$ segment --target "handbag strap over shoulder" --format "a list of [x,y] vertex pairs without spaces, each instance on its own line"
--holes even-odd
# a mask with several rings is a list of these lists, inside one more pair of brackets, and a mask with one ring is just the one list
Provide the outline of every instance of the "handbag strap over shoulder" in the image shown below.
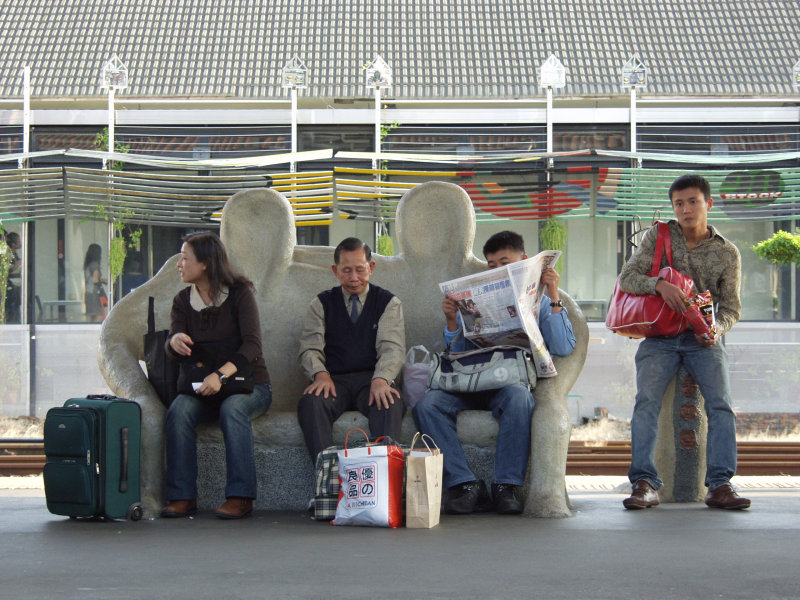
[[661,267],[661,263],[662,255],[666,252],[667,261],[670,267],[672,266],[672,254],[671,235],[668,224],[662,221],[656,221],[657,231],[657,238],[654,253],[653,261],[650,273],[650,277],[655,277],[658,273]]
[[155,333],[155,319],[154,308],[155,298],[152,296],[149,297],[148,312],[148,333]]

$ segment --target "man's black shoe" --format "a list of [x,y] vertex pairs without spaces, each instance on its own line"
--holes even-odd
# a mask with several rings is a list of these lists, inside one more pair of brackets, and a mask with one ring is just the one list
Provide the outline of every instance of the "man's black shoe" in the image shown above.
[[512,514],[522,514],[524,505],[522,498],[522,489],[518,486],[507,484],[492,484],[492,494],[495,510],[499,514],[509,515]]
[[489,509],[491,502],[485,483],[481,480],[467,482],[448,488],[444,510],[446,514],[470,514],[477,511],[484,512]]

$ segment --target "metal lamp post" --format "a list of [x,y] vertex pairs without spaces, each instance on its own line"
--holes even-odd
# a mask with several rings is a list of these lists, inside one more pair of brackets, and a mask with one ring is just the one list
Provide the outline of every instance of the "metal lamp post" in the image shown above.
[[[637,150],[637,139],[636,92],[637,88],[644,88],[647,84],[647,68],[636,53],[623,65],[622,72],[622,88],[630,88],[630,120],[631,152],[635,153]],[[642,168],[642,159],[636,159],[638,168]]]
[[[31,108],[30,110],[31,89],[30,82],[31,70],[31,66],[24,66],[23,72],[23,155],[28,155],[30,148]],[[27,158],[23,158],[18,161],[19,168],[24,168],[28,166]]]
[[[291,151],[293,154],[297,152],[297,90],[307,88],[308,82],[308,69],[296,54],[282,67],[282,89],[290,89],[291,99]],[[296,161],[292,160],[290,163],[290,172],[294,173],[296,170]]]
[[[101,77],[101,89],[107,89],[108,93],[108,152],[113,154],[114,148],[114,125],[115,121],[114,106],[114,100],[115,90],[121,90],[127,88],[128,84],[128,69],[114,53],[102,66]],[[105,158],[103,161],[103,169],[109,167],[109,163]]]
[[[108,154],[114,153],[114,130],[115,118],[114,101],[115,91],[127,88],[128,84],[128,69],[114,53],[103,65],[101,72],[101,89],[107,89],[108,93]],[[113,224],[109,222],[108,230],[109,280],[111,284],[109,298],[109,310],[114,306],[114,283],[110,276],[110,251],[114,235]],[[103,160],[102,168],[111,171],[114,161],[109,158]],[[109,179],[113,176],[109,172]]]
[[[566,84],[566,69],[559,59],[553,53],[541,66],[539,72],[539,87],[546,87],[547,99],[546,112],[547,134],[547,152],[552,154],[553,150],[552,111],[553,113],[552,98],[552,92],[553,88],[563,88]],[[548,166],[552,168],[554,162],[551,156],[548,160]]]
[[[31,66],[23,66],[23,143],[22,152],[24,157],[18,160],[18,169],[27,169],[29,165],[27,156],[30,150],[31,110],[30,106],[31,96]],[[20,282],[20,324],[27,324],[28,306],[28,276],[23,276]],[[28,267],[28,254],[27,250],[28,240],[29,223],[26,219],[21,225],[20,237],[21,247],[23,248],[21,273],[27,273]],[[22,176],[23,188],[27,192],[27,171],[24,171]]]
[[[388,88],[392,86],[392,68],[384,61],[380,55],[376,55],[372,63],[366,67],[365,84],[367,88],[374,87],[375,97],[375,152],[380,154],[381,148],[381,89]],[[377,169],[378,159],[374,158],[372,161],[372,169]]]

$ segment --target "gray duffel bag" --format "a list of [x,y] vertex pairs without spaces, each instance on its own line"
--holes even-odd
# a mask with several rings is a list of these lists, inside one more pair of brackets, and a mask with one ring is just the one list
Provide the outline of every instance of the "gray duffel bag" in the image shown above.
[[433,354],[428,389],[459,393],[476,392],[499,389],[508,385],[519,383],[533,389],[536,383],[536,374],[529,349],[515,346],[494,346],[461,352],[445,352]]

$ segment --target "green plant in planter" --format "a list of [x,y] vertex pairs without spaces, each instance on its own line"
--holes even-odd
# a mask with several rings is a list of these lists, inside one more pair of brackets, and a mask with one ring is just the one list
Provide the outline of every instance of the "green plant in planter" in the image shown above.
[[[393,240],[389,232],[389,225],[383,220],[379,222],[378,229],[378,236],[376,242],[376,249],[377,253],[386,256],[393,256],[394,254]],[[391,212],[387,209],[383,207],[381,213],[386,213]]]
[[780,230],[770,238],[757,243],[752,248],[756,255],[763,259],[767,259],[777,264],[784,265],[794,263],[800,264],[800,234],[793,234]]
[[112,229],[114,233],[109,251],[110,273],[113,280],[115,280],[122,274],[127,253],[128,248],[138,248],[143,231],[140,225],[131,226],[128,221],[134,216],[134,212],[130,209],[125,209],[119,216],[111,220],[112,225]]
[[[104,220],[111,223],[113,233],[109,251],[110,274],[112,281],[116,280],[122,273],[128,248],[138,247],[142,232],[141,226],[129,227],[129,222],[135,214],[132,209],[127,208],[113,216],[106,211],[105,207],[102,203],[97,205],[91,216],[84,220],[92,217]],[[96,135],[94,145],[96,150],[103,151],[107,150],[109,145],[108,134],[108,126]],[[116,153],[129,153],[129,147],[115,140],[114,149]],[[118,171],[123,170],[124,162],[111,161],[109,170]]]
[[377,250],[378,254],[385,256],[394,256],[393,242],[392,238],[387,234],[383,234],[378,237],[377,242]]
[[[565,251],[567,242],[567,228],[565,224],[555,218],[550,218],[541,226],[539,234],[541,250],[556,250]],[[560,275],[562,272],[563,259],[558,262],[554,268]]]
[[[107,151],[109,146],[108,134],[109,136],[108,127],[105,127],[102,131],[97,134],[94,143],[95,150],[102,151]],[[118,153],[129,153],[129,146],[121,144],[121,143],[115,140],[114,147],[114,151]],[[116,171],[121,171],[124,167],[125,162],[115,161],[111,161],[110,165],[110,169]]]
[[[389,124],[382,124],[380,128],[380,138],[381,142],[396,128],[400,127],[401,123],[394,121]],[[382,160],[380,166],[381,169],[384,170],[388,169],[388,160]],[[383,107],[384,109],[388,108],[385,104]]]
[[140,225],[131,225],[130,220],[136,215],[132,209],[126,208],[116,215],[109,214],[103,204],[98,204],[91,215],[82,220],[83,223],[91,218],[101,219],[111,223],[113,233],[109,251],[109,262],[111,278],[113,282],[122,274],[128,248],[138,248],[143,231]]

